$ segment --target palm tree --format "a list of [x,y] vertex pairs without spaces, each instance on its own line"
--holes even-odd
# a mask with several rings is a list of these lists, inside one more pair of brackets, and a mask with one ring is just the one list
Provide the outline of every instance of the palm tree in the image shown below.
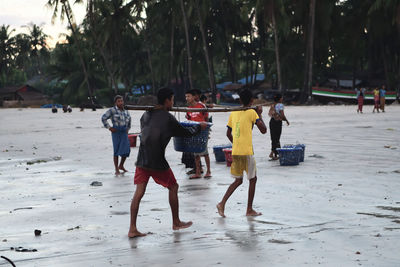
[[216,102],[216,93],[215,80],[213,66],[210,57],[209,53],[208,40],[207,36],[206,36],[203,24],[203,21],[199,4],[198,0],[194,0],[195,4],[195,7],[198,19],[200,29],[202,38],[203,44],[204,53],[207,65],[208,74],[209,78],[210,88],[212,92],[212,97],[214,102]]
[[315,9],[316,1],[314,0],[310,0],[309,11],[309,17],[307,31],[307,35],[306,54],[305,63],[306,61],[305,68],[304,79],[302,97],[301,97],[303,102],[305,102],[307,98],[312,96],[312,87],[311,89],[312,81],[313,59],[313,52],[314,36],[315,14]]
[[190,89],[193,89],[192,72],[192,59],[190,47],[190,42],[188,21],[187,14],[185,8],[184,0],[180,0],[181,11],[182,11],[184,27],[185,31],[186,42],[187,60],[187,68],[188,72],[187,74],[188,76]]
[[29,41],[30,47],[30,56],[31,58],[34,62],[34,73],[39,74],[43,73],[42,72],[41,63],[40,64],[41,57],[40,59],[40,54],[44,54],[44,51],[47,50],[46,39],[49,37],[43,31],[43,30],[42,26],[39,26],[33,23],[29,23],[28,25],[23,27],[28,29],[29,33],[27,36]]
[[[78,36],[76,25],[73,13],[70,4],[68,0],[48,0],[47,5],[48,6],[54,9],[52,18],[52,22],[54,22],[58,15],[59,11],[59,5],[61,5],[60,18],[63,21],[66,15],[68,23],[74,37],[75,43],[77,45],[77,49],[80,62],[83,71],[84,77],[84,82],[86,83],[90,100],[92,104],[94,104],[93,97],[93,93],[94,93],[89,80],[89,76],[86,64],[83,58],[83,54],[81,41]],[[74,4],[81,4],[84,0],[75,0]]]
[[0,75],[4,75],[8,74],[13,63],[13,56],[15,52],[13,47],[15,40],[15,38],[10,35],[15,31],[14,29],[10,30],[10,26],[8,25],[2,25],[0,28]]

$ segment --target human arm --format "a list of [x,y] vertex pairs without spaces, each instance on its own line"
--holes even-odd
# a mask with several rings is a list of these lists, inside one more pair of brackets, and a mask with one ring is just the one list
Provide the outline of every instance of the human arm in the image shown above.
[[230,141],[232,144],[233,142],[232,129],[228,126],[227,125],[227,130],[226,135]]
[[256,118],[256,124],[259,130],[262,134],[264,134],[268,131],[267,130],[266,126],[262,118],[262,113],[263,111],[262,106],[257,106],[255,110],[257,112],[258,118],[257,120]]
[[288,120],[285,115],[283,110],[281,110],[280,113],[280,115],[282,119],[282,121],[286,121],[286,122],[289,127],[290,124]]
[[109,129],[111,132],[115,132],[116,130],[116,129],[110,126],[107,120],[111,118],[112,114],[112,112],[110,108],[109,110],[105,112],[107,113],[104,113],[101,119],[103,124],[105,128]]
[[127,133],[128,133],[131,127],[131,117],[128,111],[127,113],[127,127],[126,125],[127,129]]

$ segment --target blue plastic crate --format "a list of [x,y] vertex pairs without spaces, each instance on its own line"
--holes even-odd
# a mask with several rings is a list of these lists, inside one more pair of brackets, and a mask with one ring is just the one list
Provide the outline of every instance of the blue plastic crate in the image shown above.
[[303,144],[298,144],[294,145],[285,145],[283,146],[284,148],[299,147],[302,149],[302,153],[301,153],[299,161],[302,162],[304,162],[305,152],[305,145]]
[[278,154],[279,152],[279,157],[280,165],[283,166],[287,166],[298,165],[301,156],[302,150],[302,148],[298,147],[285,147],[283,148],[277,148]]
[[225,152],[224,154],[223,149],[228,148],[232,148],[232,145],[216,145],[218,146],[214,146],[213,149],[216,161],[217,162],[225,162]]
[[[207,145],[209,136],[209,130],[212,124],[209,124],[207,128],[196,135],[191,137],[174,137],[173,139],[174,143],[174,147],[176,151],[192,153],[199,153],[203,152],[207,149]],[[199,124],[195,122],[180,122],[180,124],[184,127],[194,127],[192,126]]]

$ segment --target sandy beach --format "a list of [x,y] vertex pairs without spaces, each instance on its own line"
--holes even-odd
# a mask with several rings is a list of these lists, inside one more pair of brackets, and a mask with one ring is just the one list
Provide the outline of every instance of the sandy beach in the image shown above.
[[[253,139],[258,177],[254,207],[264,215],[250,218],[245,216],[248,184],[247,179],[227,202],[224,219],[219,216],[215,207],[232,181],[227,165],[215,162],[212,146],[230,143],[225,135],[228,113],[214,113],[209,149],[211,161],[212,179],[189,180],[181,160],[181,153],[175,151],[171,139],[166,156],[179,183],[180,213],[181,220],[193,220],[193,227],[173,232],[167,190],[150,181],[140,207],[138,221],[139,230],[149,234],[145,237],[132,239],[127,238],[130,203],[134,192],[133,177],[138,148],[133,148],[125,165],[129,172],[117,177],[113,173],[111,134],[102,126],[100,118],[106,109],[78,111],[52,114],[49,109],[0,109],[0,255],[9,258],[18,266],[325,266],[400,266],[399,243],[400,237],[400,105],[387,105],[385,113],[372,113],[373,106],[364,106],[364,114],[356,114],[357,106],[287,106],[285,112],[292,125],[283,127],[281,144],[301,143],[306,145],[305,161],[297,166],[280,166],[278,161],[268,161],[270,146],[269,128],[265,136],[254,130]],[[131,111],[133,132],[138,132],[142,111]],[[268,108],[264,108],[264,119],[268,125]],[[5,260],[0,258],[0,266],[12,266]],[[176,113],[176,118],[183,121],[185,115]],[[102,182],[102,186],[91,186],[94,181]],[[35,229],[41,230],[41,236],[34,236]]]

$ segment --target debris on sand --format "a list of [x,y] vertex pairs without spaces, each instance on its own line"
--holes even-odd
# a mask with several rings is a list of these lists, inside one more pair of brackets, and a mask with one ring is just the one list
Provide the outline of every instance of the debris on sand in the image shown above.
[[18,252],[37,252],[37,249],[29,249],[21,247],[11,247],[10,249],[15,251]]
[[29,161],[27,161],[27,165],[31,165],[39,163],[45,163],[51,161],[57,161],[61,160],[61,157],[59,156],[55,156],[57,157],[47,158],[41,159],[37,159]]
[[78,226],[71,228],[67,229],[67,231],[71,231],[76,229],[80,229],[80,228],[79,224]]
[[15,208],[14,211],[26,209],[33,209],[33,207],[24,207],[20,208]]
[[311,154],[313,155],[309,155],[309,157],[323,159],[321,158],[325,158],[323,156],[316,154]]
[[94,186],[102,186],[103,185],[102,182],[96,181],[94,181],[89,185]]
[[35,229],[34,232],[35,236],[40,236],[42,231],[37,229]]

